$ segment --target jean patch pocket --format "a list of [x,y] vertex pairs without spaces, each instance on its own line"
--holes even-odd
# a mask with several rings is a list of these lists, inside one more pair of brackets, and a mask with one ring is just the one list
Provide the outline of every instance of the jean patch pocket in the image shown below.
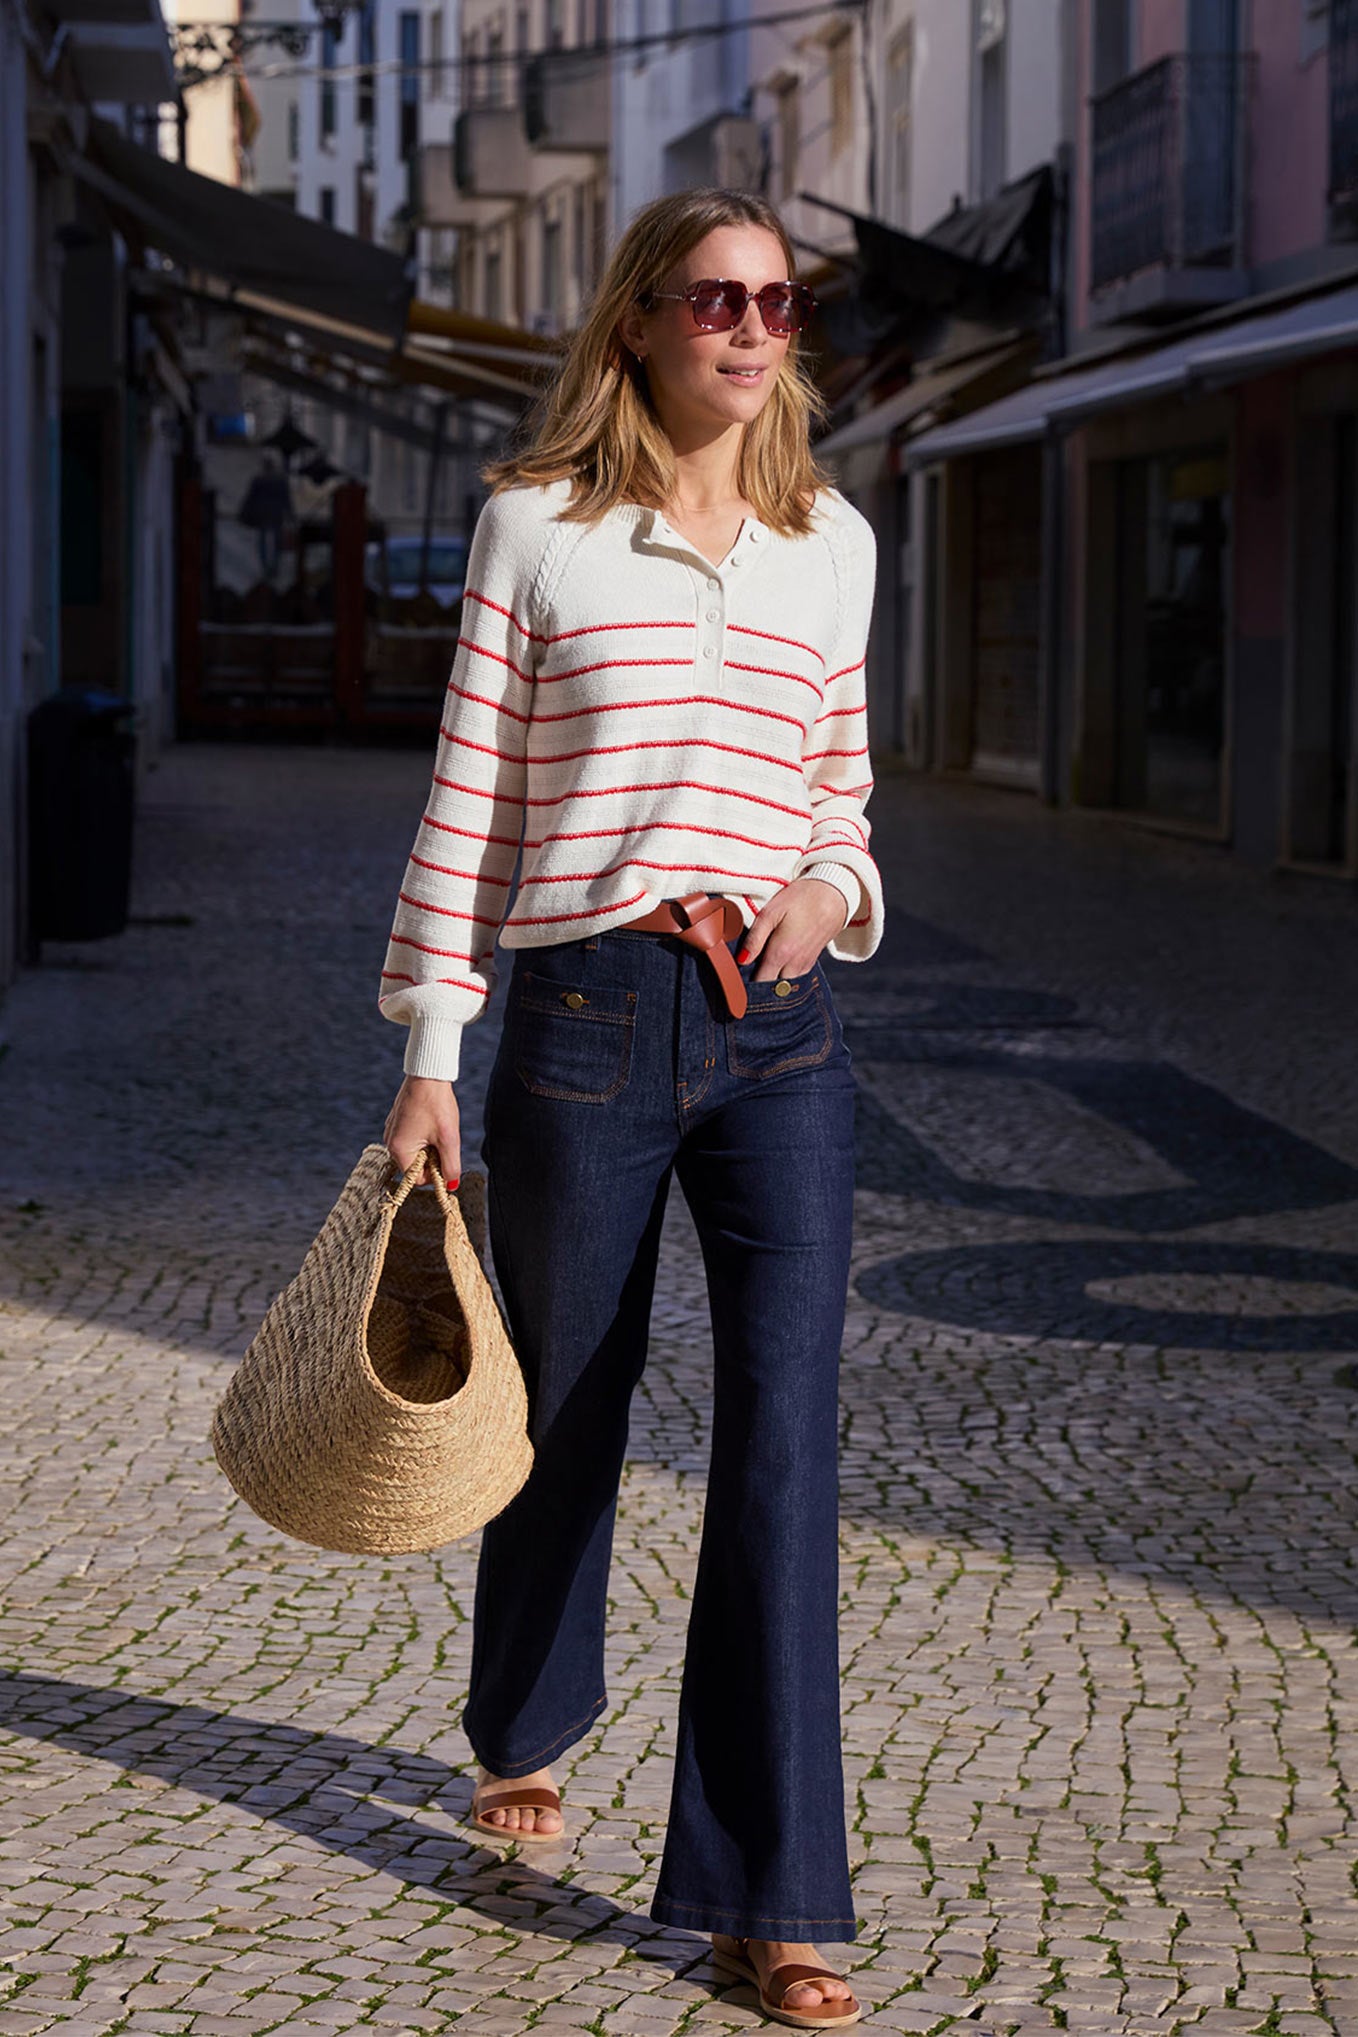
[[746,1079],[765,1079],[799,1069],[820,1065],[830,1057],[834,1043],[830,1011],[817,969],[802,976],[768,981],[746,980],[748,1003],[743,1018],[726,1022],[728,1072]]
[[618,986],[569,982],[524,971],[510,1009],[514,1064],[519,1079],[530,1093],[543,1097],[591,1103],[604,1103],[623,1091],[631,1072],[637,991]]

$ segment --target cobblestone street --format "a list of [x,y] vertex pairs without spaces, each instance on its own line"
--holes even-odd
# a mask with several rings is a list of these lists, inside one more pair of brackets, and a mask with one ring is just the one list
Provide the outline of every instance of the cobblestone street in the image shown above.
[[[856,1254],[842,1380],[843,1711],[858,1940],[835,1948],[877,2030],[1358,2037],[1358,1574],[1358,1054],[1358,906],[1343,886],[1249,873],[1215,850],[977,790],[883,778],[870,808],[888,904],[887,941],[866,966],[830,965],[861,1088]],[[143,792],[133,925],[116,940],[49,950],[0,1013],[0,1346],[5,1387],[0,1704],[0,2031],[260,2037],[266,2032],[583,2031],[618,2037],[776,2028],[708,1958],[708,1941],[650,1921],[706,1462],[710,1355],[705,1304],[681,1280],[693,1233],[676,1192],[617,1526],[607,1713],[556,1769],[571,1837],[557,1848],[483,1848],[460,1822],[475,1774],[457,1723],[468,1669],[475,1542],[391,1562],[321,1554],[283,1541],[233,1499],[207,1443],[212,1408],[268,1301],[292,1271],[398,1085],[402,1037],[374,1007],[390,912],[429,776],[425,753],[194,746],[168,754]],[[495,1045],[496,1013],[466,1036],[464,1162],[479,1165],[479,1100]]]

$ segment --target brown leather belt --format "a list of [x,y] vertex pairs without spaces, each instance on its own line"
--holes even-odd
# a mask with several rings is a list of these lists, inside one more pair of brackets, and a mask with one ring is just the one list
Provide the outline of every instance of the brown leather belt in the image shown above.
[[744,930],[744,921],[734,901],[698,891],[675,900],[666,901],[652,911],[621,924],[629,930],[669,933],[697,949],[711,964],[731,1018],[741,1019],[747,1008],[747,992],[728,943]]

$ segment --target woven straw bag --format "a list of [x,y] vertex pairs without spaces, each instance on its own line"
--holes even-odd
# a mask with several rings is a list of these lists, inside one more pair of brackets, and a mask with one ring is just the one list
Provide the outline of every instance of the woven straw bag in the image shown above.
[[217,1462],[236,1491],[262,1520],[301,1542],[336,1552],[388,1554],[433,1550],[484,1525],[507,1505],[523,1484],[533,1463],[524,1380],[483,1265],[485,1175],[469,1171],[451,1197],[436,1166],[433,1190],[415,1190],[426,1166],[424,1153],[399,1177],[384,1146],[367,1146],[297,1274],[273,1302],[216,1409],[210,1434]]

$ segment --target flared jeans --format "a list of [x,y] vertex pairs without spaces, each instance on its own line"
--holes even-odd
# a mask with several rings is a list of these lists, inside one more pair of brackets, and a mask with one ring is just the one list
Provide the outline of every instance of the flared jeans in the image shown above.
[[848,1873],[839,1698],[837,1389],[851,1246],[855,1083],[825,968],[756,983],[757,960],[740,967],[750,1004],[739,1022],[728,1019],[708,963],[673,935],[621,930],[516,952],[484,1120],[491,1251],[528,1394],[535,1465],[515,1501],[484,1530],[476,1585],[470,1693],[462,1720],[476,1758],[498,1777],[519,1777],[549,1763],[586,1734],[605,1708],[604,1651],[608,1576],[631,1397],[643,1371],[662,1222],[671,1176],[677,1174],[703,1252],[714,1352],[711,1460],[681,1683],[671,1804],[651,1916],[685,1928],[791,1940],[852,1940],[855,1928]]

